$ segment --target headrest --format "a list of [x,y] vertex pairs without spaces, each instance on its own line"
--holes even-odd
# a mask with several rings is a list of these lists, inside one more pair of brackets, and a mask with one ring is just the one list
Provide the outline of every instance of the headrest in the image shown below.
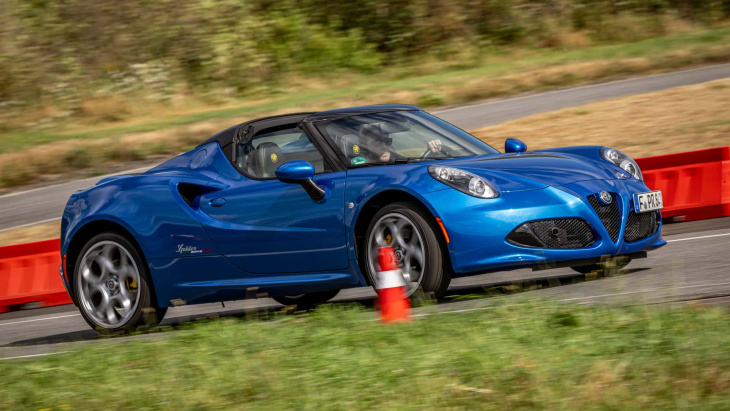
[[284,158],[282,150],[276,143],[270,142],[264,142],[258,146],[254,154],[254,169],[257,176],[263,178],[267,178],[274,177],[276,168],[284,162]]
[[362,150],[360,146],[360,138],[357,136],[352,134],[348,134],[341,137],[340,140],[339,146],[342,152],[346,155],[349,160],[355,157],[362,156]]

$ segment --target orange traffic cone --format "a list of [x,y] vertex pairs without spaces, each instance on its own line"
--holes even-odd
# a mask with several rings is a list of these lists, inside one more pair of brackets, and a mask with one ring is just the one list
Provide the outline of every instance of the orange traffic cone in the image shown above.
[[377,284],[379,288],[376,291],[378,295],[382,322],[405,321],[410,321],[410,302],[406,295],[405,282],[403,278],[401,270],[398,265],[393,247],[389,246],[378,248],[378,259],[380,270],[377,274]]

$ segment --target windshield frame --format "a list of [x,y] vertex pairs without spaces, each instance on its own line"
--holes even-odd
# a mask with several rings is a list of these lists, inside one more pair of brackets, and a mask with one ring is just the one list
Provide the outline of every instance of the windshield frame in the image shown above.
[[[440,118],[422,110],[384,110],[383,112],[363,113],[339,116],[331,118],[313,121],[310,123],[320,136],[337,156],[341,163],[348,169],[353,169],[376,166],[404,164],[411,162],[421,162],[434,161],[458,158],[468,158],[492,154],[500,154],[498,150],[462,129]],[[486,152],[477,154],[460,156],[434,157],[428,157],[424,159],[417,157],[408,157],[401,155],[394,151],[391,151],[392,155],[389,161],[370,161],[360,164],[352,164],[350,159],[343,152],[326,130],[326,127],[332,123],[350,117],[366,117],[370,115],[377,115],[384,113],[407,113],[419,117],[423,116],[428,120],[434,122],[453,137],[462,139],[468,144],[481,149]],[[433,129],[425,124],[421,124],[425,127]],[[439,130],[434,130],[434,132],[441,134]]]

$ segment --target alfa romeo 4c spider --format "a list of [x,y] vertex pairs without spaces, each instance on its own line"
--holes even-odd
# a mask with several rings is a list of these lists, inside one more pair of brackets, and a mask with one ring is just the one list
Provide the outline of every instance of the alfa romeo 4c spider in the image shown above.
[[161,320],[169,306],[237,300],[264,294],[285,305],[311,306],[332,299],[342,288],[377,286],[378,247],[393,246],[409,296],[418,291],[442,297],[452,278],[522,268],[571,267],[581,272],[593,271],[603,259],[618,257],[621,265],[665,244],[661,237],[661,192],[653,192],[643,183],[641,171],[634,160],[618,150],[593,145],[528,151],[523,141],[507,139],[504,154],[468,133],[411,105],[381,105],[267,117],[236,125],[210,137],[195,148],[141,174],[108,177],[70,197],[62,217],[61,274],[69,294],[87,322],[96,329],[126,330]]

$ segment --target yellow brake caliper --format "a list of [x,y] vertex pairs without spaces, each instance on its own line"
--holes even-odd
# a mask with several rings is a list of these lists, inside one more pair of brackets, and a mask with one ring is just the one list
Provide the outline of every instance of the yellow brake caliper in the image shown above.
[[127,278],[126,281],[126,286],[129,292],[137,292],[137,288],[138,286],[136,280],[134,279]]

